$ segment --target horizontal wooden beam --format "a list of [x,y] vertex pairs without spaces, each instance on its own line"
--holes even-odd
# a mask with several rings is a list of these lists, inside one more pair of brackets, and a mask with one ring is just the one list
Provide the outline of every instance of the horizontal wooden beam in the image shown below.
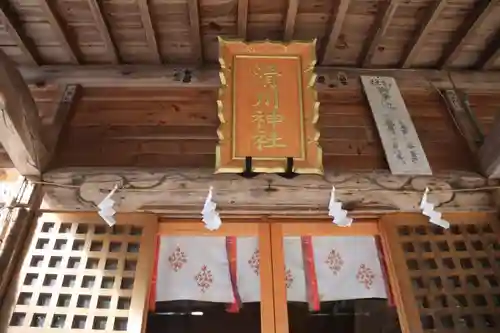
[[[162,66],[152,65],[135,65],[101,66],[87,65],[89,66],[61,66],[21,67],[20,71],[27,83],[37,85],[53,84],[58,85],[78,84],[84,87],[122,87],[133,86],[138,87],[207,88],[216,88],[220,86],[219,72],[217,67],[194,68],[183,65]],[[364,75],[387,76],[394,77],[397,81],[399,86],[405,89],[448,89],[455,88],[450,79],[455,83],[455,87],[459,89],[491,91],[500,91],[500,77],[496,72],[476,71],[451,71],[400,69],[367,69],[320,66],[315,69],[318,75],[317,88],[322,89],[334,88],[339,89],[352,89],[354,81],[359,89],[360,87],[359,76]],[[347,77],[347,85],[339,81],[340,76]]]
[[[323,176],[301,175],[292,179],[286,179],[276,175],[260,175],[249,180],[238,175],[225,174],[213,175],[213,169],[166,169],[160,170],[115,168],[73,168],[50,171],[44,175],[44,181],[57,184],[60,186],[45,185],[45,205],[41,208],[55,211],[64,210],[95,211],[95,207],[116,183],[122,184],[125,190],[115,195],[117,212],[129,212],[144,211],[167,215],[171,217],[200,217],[200,212],[210,186],[214,187],[214,198],[222,215],[226,217],[256,216],[303,217],[328,218],[327,207],[332,185],[338,189],[338,199],[344,203],[344,207],[355,214],[379,214],[396,211],[417,212],[423,191],[427,185],[432,189],[460,189],[484,186],[488,184],[487,179],[475,174],[443,174],[430,177],[418,176],[395,176],[387,172],[359,173],[343,173],[328,172]],[[430,198],[440,211],[487,211],[496,209],[492,205],[491,192],[485,191],[452,193],[451,191],[431,194]]]

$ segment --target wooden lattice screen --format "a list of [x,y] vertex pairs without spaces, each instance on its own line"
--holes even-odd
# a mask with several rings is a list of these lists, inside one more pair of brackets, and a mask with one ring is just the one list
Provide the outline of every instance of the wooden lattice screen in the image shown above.
[[154,257],[154,239],[157,228],[156,218],[152,215],[128,215],[118,216],[118,223],[111,229],[95,214],[45,214],[39,219],[17,280],[17,284],[12,289],[10,297],[14,306],[5,305],[2,311],[3,328],[7,333],[54,332],[67,332],[74,329],[79,332],[120,331],[141,333]]
[[397,301],[404,333],[438,332],[443,333],[487,333],[500,332],[500,257],[499,226],[495,215],[470,213],[445,216],[453,226],[448,230],[429,224],[427,219],[421,215],[397,214],[384,218],[381,224],[385,245],[389,250],[390,269],[391,281],[396,290]]

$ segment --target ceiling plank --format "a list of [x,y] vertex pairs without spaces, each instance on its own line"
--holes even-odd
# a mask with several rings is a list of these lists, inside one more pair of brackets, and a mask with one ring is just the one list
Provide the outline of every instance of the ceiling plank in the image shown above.
[[154,62],[160,64],[162,63],[162,59],[152,20],[151,13],[149,7],[148,0],[139,0],[138,4],[141,16],[141,18],[144,28],[148,45],[151,50],[152,54],[154,54]]
[[499,29],[489,43],[479,58],[475,66],[478,69],[489,70],[493,68],[496,62],[500,56],[500,29]]
[[337,42],[341,33],[342,28],[351,0],[339,0],[339,4],[333,17],[332,26],[324,52],[321,58],[321,63],[327,65],[331,64],[336,45]]
[[248,14],[248,0],[238,0],[238,15],[237,19],[238,29],[238,35],[240,39],[246,40],[247,36]]
[[466,41],[470,39],[475,33],[476,30],[492,12],[495,6],[497,6],[499,2],[498,0],[493,1],[489,0],[480,0],[470,14],[466,18],[460,27],[458,31],[444,50],[441,58],[438,63],[438,68],[442,68],[449,67],[458,56],[464,46]]
[[2,116],[2,121],[0,121],[0,142],[4,148],[18,171],[24,176],[40,175],[47,161],[48,155],[48,151],[42,136],[42,126],[37,107],[34,101],[30,91],[19,72],[14,62],[0,50],[0,112]]
[[284,33],[284,40],[285,42],[289,42],[293,37],[294,32],[297,13],[298,12],[299,0],[289,0],[288,3],[288,7],[287,11],[286,18]]
[[16,43],[21,50],[24,55],[28,58],[30,63],[34,65],[41,65],[41,59],[35,44],[31,38],[27,36],[19,19],[13,8],[11,6],[8,1],[3,1],[0,5],[0,20],[3,24],[11,37]]
[[360,62],[362,67],[368,67],[370,64],[376,49],[380,43],[384,36],[392,20],[399,5],[401,0],[391,0],[389,1],[385,1],[383,6],[379,12],[375,21],[374,25],[372,29],[372,36],[366,40],[368,41],[364,44],[364,49],[362,53]]
[[91,10],[94,20],[97,25],[97,29],[98,29],[104,42],[106,49],[110,55],[112,64],[119,64],[120,62],[119,55],[115,44],[110,33],[109,27],[106,21],[100,5],[97,1],[93,0],[86,0]]
[[429,32],[432,28],[435,22],[438,18],[441,12],[447,4],[447,0],[435,0],[435,1],[430,8],[413,38],[412,38],[408,44],[408,47],[404,55],[401,60],[401,67],[406,68],[410,67],[414,59],[418,54],[423,46],[426,37]]
[[190,25],[191,42],[192,46],[193,53],[195,57],[195,63],[203,63],[203,58],[202,39],[200,31],[200,27],[199,4],[199,0],[188,0],[188,5]]
[[62,46],[70,58],[70,62],[73,64],[79,64],[80,62],[78,55],[79,53],[77,46],[74,44],[73,40],[67,34],[55,10],[53,1],[45,0],[40,0],[40,5],[47,18],[48,21],[51,27],[57,36]]

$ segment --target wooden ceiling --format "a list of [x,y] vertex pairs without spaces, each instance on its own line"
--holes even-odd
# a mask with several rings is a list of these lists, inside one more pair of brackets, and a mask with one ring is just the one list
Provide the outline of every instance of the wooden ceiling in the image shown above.
[[0,5],[0,48],[21,65],[80,64],[178,64],[195,65],[216,63],[218,50],[217,36],[263,40],[318,39],[318,57],[322,65],[332,66],[428,68],[500,69],[500,0],[494,0],[98,0],[1,0]]

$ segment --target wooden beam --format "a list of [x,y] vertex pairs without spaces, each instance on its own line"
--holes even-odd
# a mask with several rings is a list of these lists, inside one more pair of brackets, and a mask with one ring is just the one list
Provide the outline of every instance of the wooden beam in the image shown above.
[[248,0],[238,0],[238,15],[237,19],[238,29],[238,37],[244,40],[246,40],[247,36],[248,14]]
[[117,48],[112,38],[108,24],[105,18],[104,14],[101,9],[100,3],[94,0],[86,0],[89,6],[91,11],[98,30],[104,42],[106,48],[111,58],[111,64],[119,64],[120,60]]
[[297,13],[298,12],[299,0],[289,0],[288,3],[288,7],[286,17],[284,33],[284,37],[283,38],[285,42],[289,42],[293,37],[294,32]]
[[200,28],[199,4],[199,0],[188,0],[188,8],[189,12],[190,28],[191,40],[192,48],[196,63],[203,63],[203,57],[202,38]]
[[434,0],[434,2],[429,9],[426,16],[424,18],[422,23],[419,27],[411,41],[409,43],[406,51],[403,56],[401,60],[401,67],[406,68],[410,67],[414,59],[418,54],[423,46],[426,37],[429,32],[432,28],[435,22],[438,18],[441,12],[447,4],[448,0]]
[[[460,174],[453,173],[436,175],[432,177],[422,176],[396,176],[386,172],[350,173],[326,172],[324,176],[301,175],[293,179],[286,179],[277,175],[261,175],[252,179],[247,179],[235,174],[213,174],[213,169],[164,169],[160,170],[120,168],[70,168],[44,172],[44,181],[57,184],[61,186],[45,185],[45,209],[54,210],[70,210],[95,211],[95,206],[112,187],[118,182],[125,185],[125,190],[118,193],[115,208],[120,212],[145,211],[168,215],[172,218],[179,217],[191,217],[198,218],[210,186],[214,187],[214,199],[223,217],[251,216],[304,217],[328,218],[328,202],[332,186],[337,188],[338,199],[343,202],[345,208],[354,214],[371,216],[395,211],[418,212],[422,193],[426,186],[441,189],[458,189],[484,186],[486,180],[479,175],[470,173]],[[491,203],[491,191],[478,191],[470,192],[442,192],[431,194],[431,200],[438,206],[440,211],[488,211],[497,209]],[[148,184],[148,190],[144,190],[144,184]],[[362,187],[363,191],[352,190]]]
[[492,69],[500,56],[500,28],[491,40],[482,54],[479,58],[478,62],[476,63],[475,68],[479,69],[488,70]]
[[4,53],[0,51],[0,110],[2,117],[0,124],[0,142],[8,154],[18,171],[23,175],[39,175],[45,165],[47,154],[47,149],[42,138],[41,127],[41,122],[36,105],[32,97],[29,89],[23,80],[15,65]]
[[324,52],[320,60],[320,63],[327,65],[332,63],[332,58],[335,51],[337,41],[338,41],[342,28],[351,0],[339,0],[335,13],[332,18],[332,27],[325,47]]
[[[151,87],[194,88],[220,88],[219,68],[209,66],[200,68],[186,67],[180,64],[173,64],[168,66],[142,65],[98,66],[58,66],[20,67],[20,71],[27,83],[36,85],[53,84],[58,85],[79,84],[83,87]],[[448,89],[455,88],[449,77],[451,77],[455,83],[456,88],[470,91],[495,92],[500,91],[500,76],[496,72],[473,71],[450,71],[403,69],[369,69],[317,66],[316,70],[318,81],[316,88],[320,90],[331,89],[361,89],[359,76],[363,75],[380,76],[390,76],[395,78],[399,86],[407,90],[421,90]],[[339,72],[347,78],[346,85],[339,82]]]
[[58,106],[54,115],[49,121],[47,126],[44,129],[46,141],[52,155],[54,152],[58,143],[60,136],[66,124],[71,120],[76,102],[81,93],[81,86],[73,84],[65,86],[62,92]]
[[65,50],[70,59],[70,63],[75,64],[80,64],[79,55],[79,50],[75,44],[73,39],[68,36],[55,8],[54,7],[56,2],[47,0],[40,0],[40,6],[45,14],[50,25],[57,37],[61,45]]
[[162,63],[161,54],[153,24],[151,14],[149,7],[148,0],[138,0],[138,4],[141,16],[141,18],[145,32],[148,45],[151,51],[154,56],[154,62],[160,64]]
[[453,89],[448,89],[443,91],[443,94],[448,108],[451,112],[460,132],[466,141],[472,156],[476,156],[477,152],[483,141],[482,134],[474,123],[462,98],[463,94]]
[[41,62],[41,60],[38,52],[36,46],[31,38],[27,36],[24,30],[23,26],[14,10],[11,6],[8,1],[2,1],[0,4],[0,20],[3,24],[5,26],[6,30],[25,56],[26,56],[31,64],[35,65],[39,65]]
[[366,67],[370,66],[373,56],[377,48],[384,36],[400,3],[401,0],[388,0],[383,3],[383,6],[379,12],[372,28],[372,35],[367,40],[364,46],[364,49],[360,58],[361,60],[360,62],[362,67]]
[[479,149],[479,159],[482,169],[484,173],[487,177],[496,179],[500,179],[500,116],[497,116],[495,120],[494,124],[489,133],[485,139],[483,146]]
[[466,41],[470,39],[474,35],[476,30],[492,12],[499,2],[498,0],[493,1],[489,0],[481,0],[477,2],[476,6],[463,22],[455,35],[445,49],[438,63],[438,68],[442,68],[449,67],[458,56],[464,46]]

